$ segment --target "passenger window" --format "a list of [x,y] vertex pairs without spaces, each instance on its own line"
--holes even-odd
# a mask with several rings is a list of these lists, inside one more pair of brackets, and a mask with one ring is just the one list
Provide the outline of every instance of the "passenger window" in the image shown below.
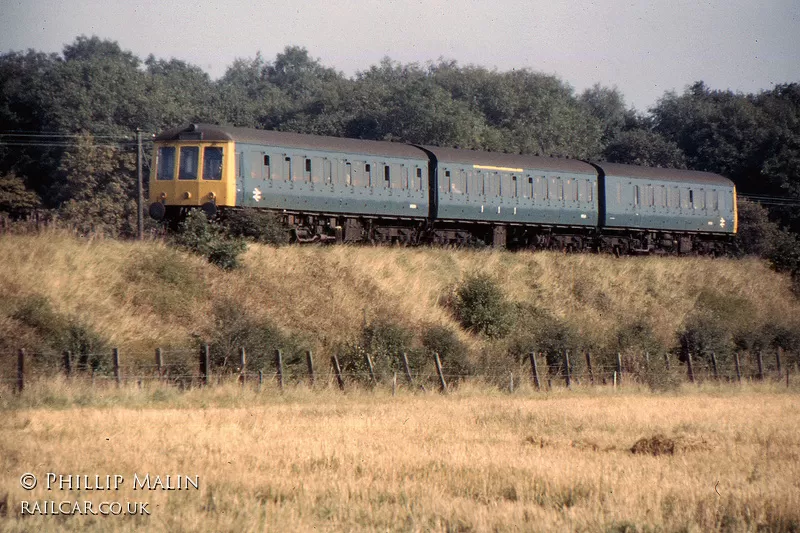
[[533,178],[528,176],[527,180],[528,186],[527,184],[526,193],[526,197],[532,199],[533,197],[534,191]]
[[594,185],[592,181],[588,180],[587,181],[587,201],[590,203],[594,202],[593,201],[593,191]]
[[254,180],[258,180],[262,179],[262,172],[263,164],[262,166],[263,156],[261,152],[248,152],[246,157],[247,163],[249,170],[249,179]]
[[182,147],[180,150],[180,157],[179,180],[196,180],[198,176],[199,147]]
[[157,180],[170,180],[174,179],[175,169],[175,147],[159,147],[157,158]]
[[417,182],[414,184],[417,185],[418,183],[419,190],[423,190],[422,181],[422,171],[423,169],[418,167],[417,169],[416,167],[416,174]]
[[263,157],[263,178],[266,179],[272,179],[271,173],[270,160],[270,156],[265,154]]
[[680,192],[680,204],[682,209],[688,209],[690,205],[690,194],[688,190],[686,189],[681,189]]
[[687,207],[694,208],[695,208],[694,199],[694,192],[693,190],[689,190],[689,206]]
[[374,186],[373,182],[371,169],[371,165],[367,163],[367,164],[364,165],[365,176],[365,180],[364,181],[363,186],[373,187]]
[[464,194],[466,186],[464,179],[463,171],[457,171],[456,175],[451,178],[451,190],[453,194]]
[[352,164],[348,161],[345,166],[345,185],[350,186],[352,183]]
[[322,158],[316,157],[308,159],[306,164],[310,178],[312,183],[317,184],[321,183],[323,181],[323,177],[321,173],[323,169]]
[[223,149],[220,147],[204,147],[203,180],[213,180],[218,181],[222,179],[222,173]]
[[390,165],[384,165],[384,186],[387,188],[392,188],[391,175]]
[[696,196],[696,200],[695,207],[697,209],[705,209],[705,192],[704,190],[700,190]]
[[402,175],[400,187],[402,189],[406,189],[406,190],[410,188],[409,179],[409,173],[408,168],[404,165],[402,165]]
[[283,180],[288,182],[292,180],[292,159],[288,156],[284,156],[283,176]]
[[369,185],[368,176],[369,164],[362,162],[357,161],[352,163],[351,168],[352,171],[351,182],[354,187],[365,187]]
[[500,191],[499,195],[505,197],[513,198],[513,184],[510,175],[504,173],[502,174],[498,174],[498,178],[500,183]]
[[714,211],[718,211],[718,192],[715,190],[711,191],[706,191],[706,207]]
[[640,190],[638,185],[634,185],[633,190],[633,204],[634,206],[638,206],[640,202]]
[[302,177],[302,181],[307,182],[312,182],[312,160],[309,158],[304,158],[304,172]]
[[332,171],[332,162],[328,159],[323,159],[323,179],[325,184],[333,184]]
[[622,190],[621,183],[617,182],[616,186],[617,192],[617,201],[618,205],[622,205]]

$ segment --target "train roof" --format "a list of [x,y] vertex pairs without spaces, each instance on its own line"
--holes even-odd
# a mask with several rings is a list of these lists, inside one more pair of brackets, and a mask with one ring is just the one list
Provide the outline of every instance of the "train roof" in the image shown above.
[[734,183],[730,180],[720,175],[708,172],[672,169],[648,167],[604,162],[593,162],[593,164],[600,168],[606,176],[623,177],[632,179],[655,180],[671,181],[687,183],[733,187]]
[[539,170],[588,174],[596,175],[596,170],[589,164],[579,160],[494,152],[486,152],[462,149],[457,149],[432,146],[423,146],[424,149],[432,153],[440,163],[449,163],[529,170]]
[[255,129],[205,124],[191,124],[168,130],[155,137],[155,141],[197,140],[222,142],[231,141],[242,143],[292,147],[313,150],[330,151],[370,155],[427,160],[427,155],[417,147],[402,143],[344,138]]

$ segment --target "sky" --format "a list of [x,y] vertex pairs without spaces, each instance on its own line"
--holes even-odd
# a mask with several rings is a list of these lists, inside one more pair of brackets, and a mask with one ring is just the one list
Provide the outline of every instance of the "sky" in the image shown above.
[[198,66],[217,79],[236,58],[252,58],[259,52],[270,61],[288,45],[303,46],[324,65],[353,76],[386,58],[402,63],[454,60],[460,65],[478,65],[501,71],[525,68],[557,76],[580,92],[596,83],[621,90],[628,105],[644,112],[669,90],[681,92],[691,83],[702,80],[713,89],[753,92],[800,80],[800,0],[739,0],[683,1],[579,0],[568,2],[532,0],[405,0],[312,0],[308,1],[208,0],[68,0],[0,0],[0,53],[30,49],[57,53],[81,34],[113,40],[143,59],[152,53],[159,59],[177,58]]

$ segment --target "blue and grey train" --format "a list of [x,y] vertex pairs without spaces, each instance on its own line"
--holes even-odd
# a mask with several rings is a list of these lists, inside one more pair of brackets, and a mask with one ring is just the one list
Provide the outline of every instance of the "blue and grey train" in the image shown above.
[[717,174],[608,163],[340,138],[201,124],[193,124],[164,132],[156,137],[149,186],[151,216],[156,219],[179,219],[188,209],[201,208],[211,215],[231,209],[266,209],[279,215],[298,242],[369,242],[414,244],[429,243],[466,245],[482,243],[499,247],[538,249],[593,250],[620,253],[722,253],[737,230],[736,188],[731,181]]

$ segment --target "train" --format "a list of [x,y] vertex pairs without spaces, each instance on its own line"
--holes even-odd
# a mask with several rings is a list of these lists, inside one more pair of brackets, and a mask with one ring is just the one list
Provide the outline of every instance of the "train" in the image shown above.
[[294,242],[432,244],[465,246],[482,245],[515,249],[611,252],[617,254],[724,254],[737,230],[736,186],[724,176],[706,172],[645,167],[604,162],[322,136],[206,124],[190,124],[162,132],[155,137],[149,185],[149,215],[156,220],[179,220],[191,209],[202,209],[211,217],[236,209],[269,210],[285,224]]

